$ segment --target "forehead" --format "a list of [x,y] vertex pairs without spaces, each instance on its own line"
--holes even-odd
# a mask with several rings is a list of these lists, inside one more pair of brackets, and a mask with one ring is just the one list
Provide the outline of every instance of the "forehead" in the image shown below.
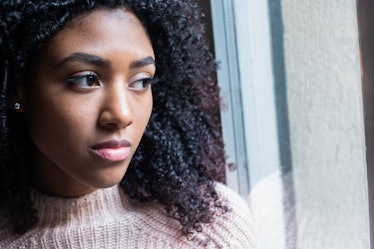
[[89,25],[93,23],[100,24],[99,20],[105,19],[110,22],[114,22],[119,20],[123,20],[127,21],[131,23],[140,23],[139,19],[135,15],[132,11],[124,7],[111,9],[107,8],[101,8],[95,9],[91,11],[83,13],[75,17],[71,20],[66,23],[66,28],[73,28],[84,27],[85,25]]
[[146,31],[140,20],[131,12],[123,7],[118,9],[99,9],[79,16],[68,22],[66,26],[53,37],[48,46],[47,51],[47,55],[66,56],[75,52],[88,52],[93,54],[107,50],[127,50],[139,56],[153,56],[153,49]]

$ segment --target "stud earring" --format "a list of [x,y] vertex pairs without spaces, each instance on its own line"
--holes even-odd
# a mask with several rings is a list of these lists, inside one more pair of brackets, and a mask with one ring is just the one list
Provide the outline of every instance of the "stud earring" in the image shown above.
[[21,109],[21,104],[17,102],[15,103],[14,104],[14,109],[18,111]]

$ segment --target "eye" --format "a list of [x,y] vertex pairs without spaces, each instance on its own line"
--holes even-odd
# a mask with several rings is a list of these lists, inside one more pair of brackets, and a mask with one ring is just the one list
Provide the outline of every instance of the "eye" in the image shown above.
[[138,80],[134,82],[130,83],[128,88],[132,90],[139,91],[144,91],[149,88],[149,87],[152,83],[152,78],[147,78],[139,80]]
[[101,84],[97,75],[91,72],[87,72],[89,73],[84,73],[77,75],[71,77],[67,79],[67,82],[70,86],[83,89],[94,88],[100,86]]

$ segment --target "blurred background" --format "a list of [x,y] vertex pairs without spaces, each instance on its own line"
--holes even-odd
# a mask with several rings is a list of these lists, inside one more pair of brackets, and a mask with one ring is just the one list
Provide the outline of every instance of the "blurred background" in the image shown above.
[[374,42],[374,14],[374,2],[365,0],[199,0],[199,4],[206,15],[205,20],[212,51],[219,62],[218,78],[223,104],[218,113],[221,117],[222,131],[228,156],[226,170],[226,184],[247,200],[253,212],[256,237],[259,249],[324,248],[370,249],[370,220],[374,223],[374,195],[374,166]]

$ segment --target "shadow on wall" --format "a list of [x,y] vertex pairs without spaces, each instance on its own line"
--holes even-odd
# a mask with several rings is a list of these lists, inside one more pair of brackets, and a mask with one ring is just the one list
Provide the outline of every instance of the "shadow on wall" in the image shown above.
[[281,169],[282,173],[280,182],[282,191],[281,196],[282,196],[284,225],[284,237],[285,248],[289,249],[296,248],[297,242],[297,230],[294,187],[292,173],[292,157],[290,145],[290,137],[288,115],[287,87],[285,65],[283,37],[284,31],[282,15],[282,9],[281,0],[268,0],[269,10],[269,17],[271,32],[274,82],[277,119],[277,124]]

